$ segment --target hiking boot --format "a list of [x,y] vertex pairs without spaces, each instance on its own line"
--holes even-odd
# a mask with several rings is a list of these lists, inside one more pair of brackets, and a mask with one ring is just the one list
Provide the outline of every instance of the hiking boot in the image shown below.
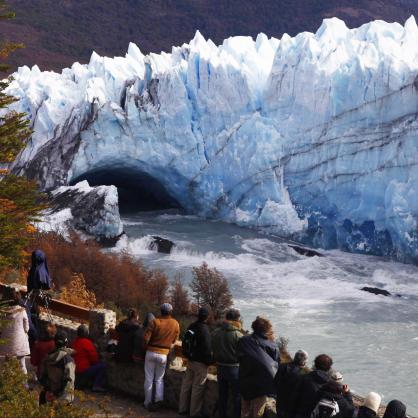
[[165,408],[167,407],[167,403],[164,401],[156,401],[158,402],[154,402],[156,403],[154,404],[157,409]]
[[150,404],[144,405],[145,409],[150,412],[156,412],[157,408],[158,409],[156,405],[151,403]]

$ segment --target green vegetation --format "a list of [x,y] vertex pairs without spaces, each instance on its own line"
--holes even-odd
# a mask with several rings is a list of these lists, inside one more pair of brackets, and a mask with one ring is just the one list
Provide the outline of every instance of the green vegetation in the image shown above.
[[27,377],[23,373],[16,358],[0,363],[0,404],[1,416],[6,417],[22,417],[41,418],[56,417],[79,418],[89,417],[93,415],[92,411],[78,405],[74,406],[58,402],[48,405],[38,406],[38,395],[37,391],[30,391],[25,388]]
[[[0,170],[0,273],[6,269],[17,269],[21,268],[26,256],[24,249],[29,241],[32,230],[31,224],[36,218],[44,207],[42,196],[38,193],[36,185],[23,177],[19,177],[8,172],[7,168]],[[0,119],[0,164],[6,164],[11,162],[26,144],[31,132],[29,128],[29,123],[26,119],[24,114],[8,111]],[[11,80],[0,81],[0,110],[5,109],[17,100],[5,92]],[[10,53],[21,46],[0,38],[1,59],[6,59]],[[12,19],[14,14],[7,11],[4,2],[0,0],[0,20]],[[5,72],[9,66],[3,62],[0,68]]]

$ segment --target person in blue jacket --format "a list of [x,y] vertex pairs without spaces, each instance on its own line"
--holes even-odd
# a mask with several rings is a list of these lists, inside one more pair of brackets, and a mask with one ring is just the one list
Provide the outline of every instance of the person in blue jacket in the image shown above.
[[251,417],[256,418],[263,417],[267,402],[267,397],[275,395],[276,391],[274,380],[280,361],[280,355],[278,347],[274,340],[274,336],[271,322],[268,319],[258,316],[252,324],[253,334],[242,337],[239,341],[237,351],[239,362],[239,381],[242,400],[241,418],[247,418]]

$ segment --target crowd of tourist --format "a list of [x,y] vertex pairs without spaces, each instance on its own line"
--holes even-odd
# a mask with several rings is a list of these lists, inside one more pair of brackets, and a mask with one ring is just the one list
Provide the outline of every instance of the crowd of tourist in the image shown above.
[[[204,387],[210,364],[216,364],[219,391],[218,414],[220,418],[232,417],[255,418],[263,417],[269,398],[276,398],[277,418],[374,418],[378,416],[381,400],[381,396],[374,392],[368,394],[359,408],[354,407],[353,398],[348,385],[344,383],[342,374],[334,369],[332,358],[324,353],[315,358],[313,368],[308,369],[308,355],[303,349],[296,352],[292,361],[281,363],[279,347],[275,340],[271,322],[267,319],[259,316],[251,323],[252,333],[248,333],[243,330],[239,310],[233,309],[226,312],[225,320],[211,332],[208,323],[208,310],[200,308],[197,321],[191,324],[183,339],[183,352],[188,359],[187,369],[182,384],[179,407],[179,414],[194,417],[202,417]],[[406,418],[406,408],[402,402],[393,400],[386,407],[384,418]],[[229,409],[229,394],[232,394],[232,402]]]
[[[342,374],[334,369],[332,358],[325,354],[318,355],[314,360],[313,370],[308,369],[308,355],[303,349],[296,352],[291,362],[280,362],[280,349],[275,341],[271,321],[259,316],[251,323],[252,333],[247,333],[243,329],[239,310],[233,309],[227,310],[224,321],[214,326],[208,326],[209,310],[203,307],[198,310],[198,318],[186,330],[183,339],[183,354],[187,359],[187,366],[182,383],[179,402],[179,414],[194,417],[203,417],[203,405],[205,386],[210,366],[216,365],[219,395],[217,415],[221,418],[231,417],[256,418],[263,417],[269,398],[276,398],[277,418],[374,418],[378,416],[381,398],[376,392],[369,392],[360,408],[355,408],[349,387],[344,382]],[[74,387],[89,388],[97,392],[106,391],[106,368],[99,355],[97,348],[89,337],[89,331],[86,325],[79,325],[76,339],[70,344],[66,332],[58,331],[54,323],[46,323],[38,332],[39,336],[31,348],[28,339],[29,319],[18,292],[14,292],[14,296],[10,304],[8,322],[2,333],[2,338],[7,342],[0,346],[0,355],[18,357],[23,372],[27,373],[25,357],[29,355],[39,381],[43,388],[40,394],[40,404],[57,400],[72,402],[74,397]],[[145,397],[144,406],[151,411],[156,410],[164,402],[164,377],[167,366],[167,357],[180,335],[179,323],[172,317],[172,307],[168,302],[160,306],[161,316],[148,314],[141,325],[137,311],[130,309],[126,318],[118,324],[115,330],[110,330],[107,351],[113,355],[114,361],[122,363],[143,362],[145,375],[144,389]],[[402,402],[393,400],[387,405],[384,418],[406,418],[406,408]]]
[[[243,330],[240,312],[236,309],[229,309],[220,323],[208,325],[210,311],[202,306],[198,311],[197,319],[185,331],[182,341],[182,351],[187,363],[179,398],[179,414],[196,418],[204,416],[204,395],[210,367],[216,365],[218,388],[218,402],[216,414],[220,418],[232,417],[255,418],[263,417],[269,398],[276,398],[277,418],[374,418],[378,416],[381,400],[380,395],[372,391],[368,394],[359,408],[354,407],[352,394],[341,373],[333,368],[333,360],[329,355],[321,354],[315,357],[312,369],[308,368],[308,354],[302,350],[297,351],[291,361],[281,361],[281,354],[273,332],[272,323],[260,315],[251,323],[252,333]],[[89,328],[85,325],[80,325],[77,330],[77,337],[70,344],[66,332],[58,331],[53,323],[35,326],[26,305],[18,292],[14,291],[8,309],[7,323],[0,336],[5,343],[0,345],[0,355],[18,358],[23,373],[27,373],[25,357],[30,355],[30,361],[36,369],[36,376],[42,387],[39,402],[44,403],[60,400],[71,404],[74,397],[74,387],[89,388],[97,392],[105,392],[107,387],[106,368],[93,341],[89,337]],[[164,402],[164,377],[167,367],[167,357],[180,335],[180,325],[172,316],[173,308],[168,302],[160,306],[160,315],[147,314],[142,324],[136,309],[130,309],[126,318],[108,333],[107,351],[114,361],[121,363],[139,362],[144,364],[144,406],[150,411],[158,409]],[[386,407],[384,418],[406,418],[406,408],[402,402],[393,400]],[[47,261],[38,253],[38,266]],[[48,273],[45,267],[43,271],[44,279]]]

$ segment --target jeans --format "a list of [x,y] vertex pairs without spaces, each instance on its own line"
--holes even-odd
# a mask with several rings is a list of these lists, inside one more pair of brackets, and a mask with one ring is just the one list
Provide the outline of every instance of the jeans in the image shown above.
[[218,366],[218,372],[217,376],[218,380],[219,398],[219,418],[227,418],[227,412],[229,389],[231,388],[233,403],[233,411],[234,413],[233,418],[241,418],[241,401],[239,385],[239,366]]
[[144,385],[145,399],[144,403],[146,407],[152,403],[152,393],[153,383],[155,383],[155,402],[163,401],[164,396],[164,380],[163,380],[166,368],[167,360],[167,355],[155,353],[151,351],[146,352],[144,369],[145,371],[145,380]]
[[105,387],[106,385],[106,368],[104,363],[100,362],[93,365],[91,366],[83,372],[79,374],[80,376],[85,377],[86,377],[93,380],[93,390],[96,389],[101,389]]

